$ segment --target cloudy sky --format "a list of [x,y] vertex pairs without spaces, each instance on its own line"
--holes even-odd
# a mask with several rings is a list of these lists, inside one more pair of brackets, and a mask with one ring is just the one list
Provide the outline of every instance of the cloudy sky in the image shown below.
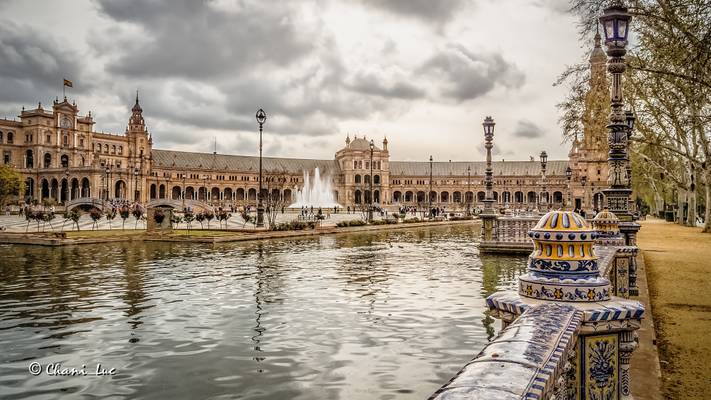
[[63,77],[75,82],[67,95],[76,101],[82,114],[92,110],[99,131],[123,133],[138,88],[145,117],[157,148],[212,152],[214,137],[220,153],[255,154],[258,140],[254,115],[261,106],[269,115],[265,128],[265,155],[330,159],[343,144],[346,134],[373,137],[379,143],[386,134],[393,160],[426,160],[431,153],[437,160],[469,160],[482,158],[482,119],[491,114],[496,121],[496,159],[525,159],[545,148],[553,158],[566,158],[568,145],[562,145],[556,105],[565,95],[565,89],[551,86],[565,65],[579,62],[586,50],[578,40],[574,18],[566,13],[567,0],[200,0],[91,0],[54,1],[0,0],[0,116],[13,118],[23,107],[36,107],[38,100],[47,105],[61,93]]

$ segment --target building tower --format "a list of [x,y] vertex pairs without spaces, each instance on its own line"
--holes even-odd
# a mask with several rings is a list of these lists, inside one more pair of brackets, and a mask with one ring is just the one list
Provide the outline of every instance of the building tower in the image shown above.
[[[607,181],[609,170],[607,161],[609,148],[607,141],[607,131],[608,115],[610,107],[609,90],[609,85],[606,74],[606,65],[607,57],[601,46],[599,32],[594,36],[594,47],[589,59],[590,69],[589,88],[584,100],[584,106],[582,119],[583,129],[583,136],[581,141],[575,140],[573,144],[576,155],[576,161],[573,166],[577,182],[575,191],[576,205],[581,204],[584,209],[589,210],[596,209],[600,211],[603,207],[603,200],[601,190],[607,187]],[[581,181],[585,181],[585,185],[581,185]]]
[[130,185],[133,189],[130,193],[133,193],[132,199],[136,200],[145,201],[147,195],[143,189],[146,187],[146,178],[150,173],[150,165],[149,161],[151,152],[152,140],[146,126],[142,113],[142,109],[139,103],[138,92],[137,90],[136,95],[135,103],[132,109],[132,114],[129,119],[125,134],[128,140],[128,172],[131,176]]

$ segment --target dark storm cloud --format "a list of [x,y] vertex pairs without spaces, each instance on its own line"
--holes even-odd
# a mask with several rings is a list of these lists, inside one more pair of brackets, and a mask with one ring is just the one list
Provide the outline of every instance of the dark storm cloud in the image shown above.
[[493,89],[496,84],[509,88],[518,88],[522,86],[525,80],[525,75],[517,66],[505,60],[500,54],[482,53],[473,53],[461,45],[455,44],[447,47],[430,58],[420,69],[420,73],[428,76],[436,81],[442,95],[458,101],[464,101],[481,97]]
[[424,21],[431,21],[437,23],[443,23],[449,21],[465,2],[462,0],[361,0],[364,4],[387,11],[394,14],[410,17],[414,17]]
[[77,85],[77,91],[90,89],[90,82],[83,82],[83,75],[78,56],[52,40],[50,36],[24,25],[19,25],[6,20],[0,20],[0,88],[0,102],[26,102],[33,103],[41,99],[50,99],[61,91],[63,78],[71,79],[76,83],[82,82],[81,86]]
[[425,95],[425,91],[410,83],[403,81],[398,81],[391,83],[387,83],[393,79],[379,77],[374,74],[359,74],[354,78],[352,83],[347,86],[351,89],[361,93],[389,98],[410,99],[420,98]]
[[532,122],[527,120],[519,120],[513,133],[514,136],[522,138],[535,138],[544,137],[545,133],[542,128],[541,128]]
[[291,7],[286,3],[274,8],[259,2],[240,2],[234,10],[221,8],[215,1],[180,0],[176,1],[108,0],[99,0],[100,11],[113,20],[136,25],[144,35],[135,35],[131,51],[120,54],[108,67],[113,72],[129,76],[145,76],[158,77],[173,76],[203,78],[212,78],[235,74],[246,69],[259,68],[262,64],[285,66],[311,52],[317,33],[313,32],[304,32],[296,27]]

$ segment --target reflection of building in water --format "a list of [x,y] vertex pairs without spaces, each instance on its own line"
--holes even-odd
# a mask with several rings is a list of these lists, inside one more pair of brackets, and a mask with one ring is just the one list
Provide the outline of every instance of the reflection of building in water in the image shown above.
[[[511,289],[516,286],[518,276],[526,271],[526,257],[520,256],[491,255],[487,254],[480,254],[482,277],[482,287],[481,294],[485,298],[497,291]],[[488,340],[491,340],[495,334],[494,323],[496,322],[487,310],[482,323],[486,330]]]

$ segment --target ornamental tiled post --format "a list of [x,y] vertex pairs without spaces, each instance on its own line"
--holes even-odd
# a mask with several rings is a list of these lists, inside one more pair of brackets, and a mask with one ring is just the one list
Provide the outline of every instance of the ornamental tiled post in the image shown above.
[[492,205],[494,202],[492,191],[493,182],[492,179],[492,165],[491,152],[493,145],[493,139],[495,122],[491,116],[487,116],[483,123],[486,153],[485,188],[484,208],[480,216],[482,220],[482,241],[492,241],[494,238],[494,226],[497,215]]
[[640,302],[612,296],[611,281],[600,274],[599,260],[593,247],[598,235],[579,214],[569,211],[551,211],[542,217],[529,234],[534,243],[534,249],[529,258],[527,272],[519,277],[518,292],[501,292],[493,294],[486,301],[493,315],[502,318],[506,326],[525,312],[541,309],[550,309],[549,304],[556,304],[564,307],[580,318],[580,322],[575,330],[573,350],[555,357],[567,359],[567,371],[558,383],[556,390],[563,398],[592,400],[597,399],[631,399],[629,365],[631,353],[637,347],[635,330],[639,328],[644,309]]

